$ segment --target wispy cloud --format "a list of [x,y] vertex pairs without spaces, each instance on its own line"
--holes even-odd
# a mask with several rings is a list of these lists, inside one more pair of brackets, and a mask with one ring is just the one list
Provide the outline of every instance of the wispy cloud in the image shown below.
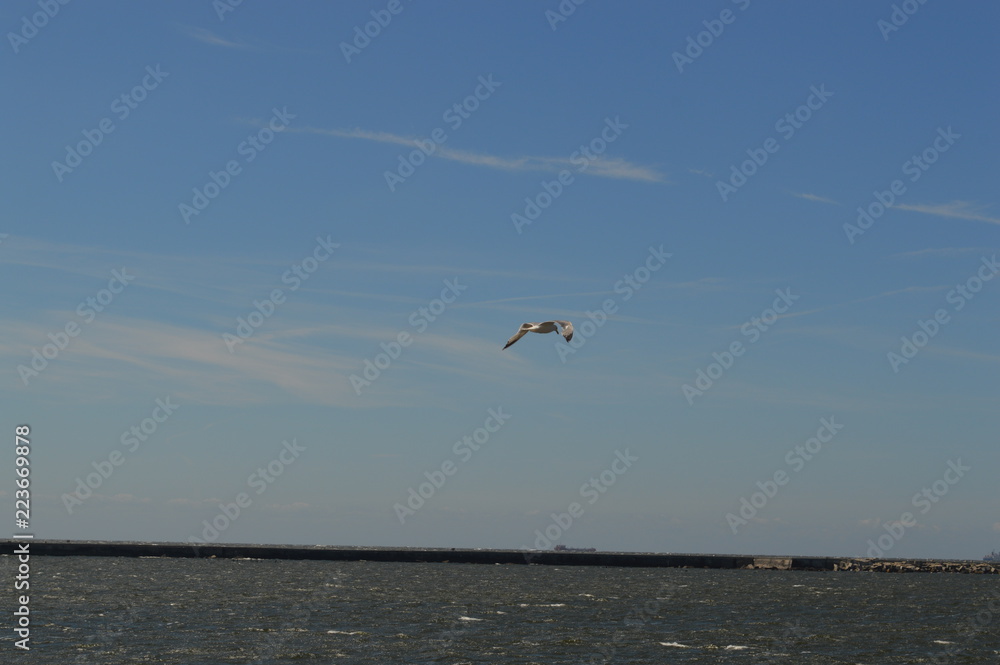
[[901,294],[918,293],[936,293],[940,292],[946,288],[945,286],[911,286],[892,290],[840,303],[817,309],[811,311],[821,311],[838,307],[842,307],[859,304],[871,301],[894,296]]
[[679,290],[689,290],[695,293],[710,291],[719,291],[730,290],[733,285],[723,278],[717,277],[703,277],[696,280],[692,280],[684,282],[674,282],[666,284],[667,288]]
[[[848,301],[821,306],[806,310],[798,311],[789,311],[783,314],[778,314],[777,319],[797,318],[849,306],[906,293],[940,292],[947,287],[941,286],[931,286],[927,287],[914,286],[893,290]],[[739,326],[732,326],[732,329],[739,329]]]
[[917,212],[944,217],[986,222],[1000,225],[1000,218],[987,216],[982,212],[988,207],[983,205],[977,205],[967,201],[956,200],[951,202],[937,205],[915,204],[899,204],[891,206],[896,209]]
[[602,295],[611,294],[615,292],[608,290],[598,291],[578,293],[547,294],[524,296],[509,297],[483,301],[460,303],[454,306],[455,308],[468,307],[477,307],[492,306],[496,304],[519,301],[540,300],[546,300],[560,298]]
[[235,48],[239,49],[250,48],[245,44],[231,41],[217,35],[205,28],[190,26],[180,26],[181,30],[188,36],[196,40],[206,44],[228,48]]
[[[456,149],[438,145],[432,156],[469,165],[512,171],[539,171],[554,172],[568,168],[577,169],[577,165],[571,163],[569,157],[523,156],[514,158]],[[584,173],[591,176],[647,182],[666,182],[665,175],[652,168],[635,164],[620,158],[600,157],[590,162]],[[385,132],[370,131],[358,128],[351,130],[329,129],[305,127],[303,128],[288,128],[289,132],[307,133],[342,138],[365,140],[416,148],[416,139]]]
[[[433,369],[436,377],[464,376],[521,391],[546,391],[546,368],[514,354],[498,352],[504,340],[528,314],[549,318],[572,318],[614,292],[582,279],[583,288],[554,288],[546,295],[524,290],[540,279],[552,286],[563,278],[560,272],[546,274],[543,266],[527,276],[505,268],[494,269],[465,252],[461,258],[473,265],[468,269],[446,252],[424,258],[432,263],[411,265],[411,273],[428,279],[389,279],[393,292],[379,293],[377,280],[384,278],[392,257],[350,247],[323,269],[351,275],[359,291],[343,288],[336,275],[305,286],[270,320],[230,354],[221,334],[235,332],[236,316],[246,316],[252,300],[270,292],[280,276],[299,254],[284,252],[284,257],[181,256],[45,242],[13,235],[6,241],[16,246],[16,265],[31,265],[40,273],[33,285],[39,295],[59,291],[58,299],[35,298],[37,304],[16,320],[0,321],[0,364],[11,369],[31,362],[31,349],[47,342],[49,333],[76,319],[73,307],[107,280],[109,267],[126,267],[137,279],[111,311],[103,312],[26,388],[16,371],[10,371],[0,390],[54,395],[88,404],[144,391],[151,385],[183,404],[236,407],[291,403],[351,408],[447,404],[451,397],[428,389],[426,370]],[[448,321],[422,332],[391,372],[358,399],[348,377],[363,371],[365,358],[381,352],[380,343],[395,339],[401,331],[413,332],[405,315],[439,293],[441,276],[460,275],[460,283],[485,287],[480,300],[460,300],[448,308]],[[607,385],[581,363],[576,370],[588,385]],[[153,290],[159,295],[154,313],[143,308]],[[703,289],[702,281],[678,284],[677,288]],[[63,294],[67,282],[78,285],[71,294]],[[567,311],[567,297],[580,307]],[[588,399],[606,399],[597,389]],[[615,314],[615,321],[640,321]],[[399,286],[427,282],[428,288]],[[490,279],[474,280],[480,273]]]
[[942,257],[949,258],[961,256],[968,254],[976,253],[980,254],[995,251],[993,248],[979,247],[965,247],[963,248],[930,248],[907,252],[893,254],[889,258],[902,259],[909,259],[935,257]]
[[984,353],[957,348],[940,346],[941,345],[930,345],[927,350],[931,353],[954,357],[972,361],[980,365],[987,362],[992,363],[1000,363],[1000,355],[988,353]]
[[[37,384],[52,387],[58,384],[73,390],[90,390],[94,395],[111,386],[155,384],[165,387],[182,403],[245,405],[273,402],[282,396],[314,404],[340,405],[352,403],[353,396],[346,378],[357,362],[350,355],[338,355],[296,339],[283,340],[261,333],[242,345],[236,353],[229,353],[217,331],[167,324],[161,321],[106,317],[90,324],[86,335],[74,340],[73,350],[34,380]],[[36,343],[43,326],[4,325],[4,333],[10,339]],[[15,364],[24,360],[16,356]]]
[[831,199],[809,193],[792,193],[793,196],[807,200],[817,202],[829,204],[834,205],[840,205],[839,203]]

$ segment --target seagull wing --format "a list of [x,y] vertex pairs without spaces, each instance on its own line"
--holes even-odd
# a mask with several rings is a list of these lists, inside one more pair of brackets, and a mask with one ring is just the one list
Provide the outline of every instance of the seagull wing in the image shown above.
[[509,339],[503,348],[506,349],[517,341],[527,333],[528,329],[522,326],[523,327]]
[[562,328],[561,335],[565,338],[567,342],[571,341],[574,331],[572,322],[566,321],[561,321],[557,320],[553,322],[561,326]]

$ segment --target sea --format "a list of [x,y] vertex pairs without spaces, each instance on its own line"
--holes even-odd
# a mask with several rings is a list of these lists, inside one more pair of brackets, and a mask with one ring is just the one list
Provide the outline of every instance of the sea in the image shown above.
[[0,663],[61,665],[163,663],[187,665],[373,663],[521,664],[688,663],[888,664],[901,663],[997,664],[1000,660],[1000,575],[920,574],[465,564],[35,556],[31,558],[29,652],[15,647],[12,626],[16,558],[0,556],[0,571],[10,583]]

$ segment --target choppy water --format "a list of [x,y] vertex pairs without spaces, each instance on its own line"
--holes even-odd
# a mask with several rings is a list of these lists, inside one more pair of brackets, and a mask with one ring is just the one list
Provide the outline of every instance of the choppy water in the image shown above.
[[[175,663],[187,665],[229,663],[786,663],[794,664],[831,663],[1000,663],[1000,581],[996,576],[606,568],[284,561],[33,557],[31,574],[32,652],[18,651],[9,638],[0,644],[0,663]],[[4,555],[0,569],[13,588],[15,560]]]

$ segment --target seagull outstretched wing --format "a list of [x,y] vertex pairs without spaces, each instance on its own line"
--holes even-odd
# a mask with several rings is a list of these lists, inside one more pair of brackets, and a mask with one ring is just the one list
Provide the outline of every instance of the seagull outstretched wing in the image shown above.
[[571,341],[574,331],[572,322],[556,320],[551,323],[557,324],[562,327],[561,335],[565,338],[567,342]]
[[519,328],[518,332],[513,335],[506,343],[503,349],[507,348],[516,342],[522,337],[537,324],[529,323],[525,323]]
[[573,326],[571,322],[567,321],[563,321],[554,320],[540,323],[530,322],[522,324],[517,332],[508,340],[503,349],[507,348],[516,342],[528,332],[542,333],[559,332],[568,342],[572,339],[573,333]]

